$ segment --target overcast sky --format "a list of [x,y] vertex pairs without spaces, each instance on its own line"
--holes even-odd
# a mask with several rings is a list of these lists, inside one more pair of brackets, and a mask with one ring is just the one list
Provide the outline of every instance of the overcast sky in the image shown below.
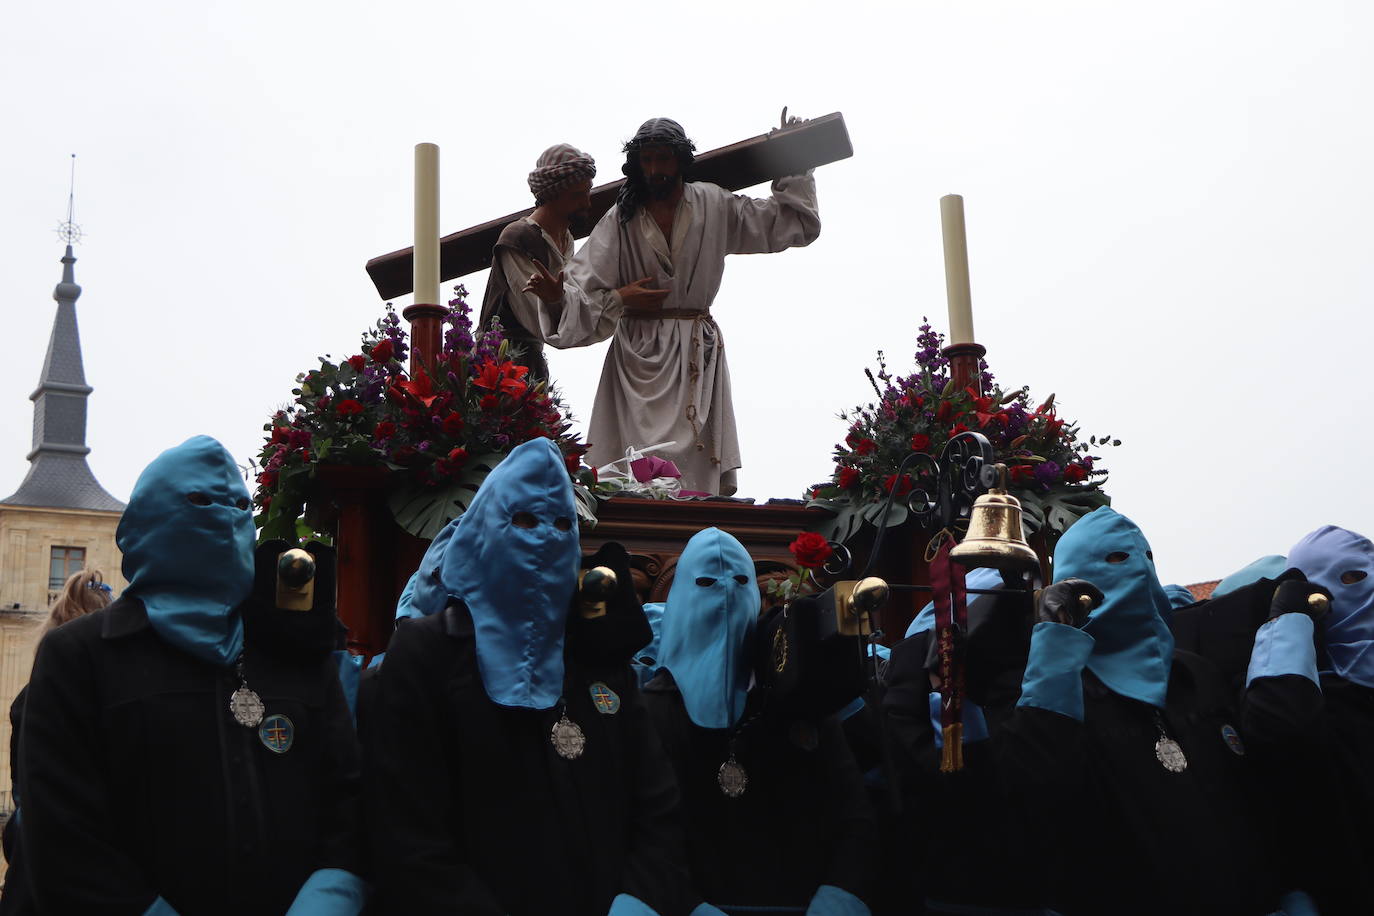
[[[91,396],[88,438],[95,475],[120,499],[156,452],[202,431],[218,438],[244,463],[259,449],[262,424],[319,354],[348,355],[384,307],[362,268],[367,258],[410,244],[412,146],[422,140],[442,147],[442,227],[446,234],[529,205],[524,177],[544,146],[569,141],[597,158],[600,183],[618,176],[619,146],[650,116],[679,119],[702,151],[767,131],[783,105],[804,116],[843,111],[856,155],[817,171],[823,234],[809,249],[731,259],[714,312],[725,333],[743,445],[742,496],[793,496],[830,473],[830,450],[845,428],[834,416],[869,392],[862,370],[882,348],[895,370],[908,371],[922,314],[947,326],[938,197],[965,195],[976,334],[1001,382],[1057,396],[1063,415],[1125,442],[1104,454],[1114,504],[1146,530],[1165,582],[1217,578],[1329,521],[1374,534],[1369,352],[1374,300],[1374,6],[1357,2],[1172,2],[614,3],[86,2],[9,4],[0,38],[0,294],[7,318],[5,381],[0,396],[0,489],[12,493],[27,469],[34,390],[52,322],[71,152],[77,153],[79,319]],[[551,354],[552,371],[582,421],[590,409],[606,346]],[[486,275],[465,279],[477,306]]]

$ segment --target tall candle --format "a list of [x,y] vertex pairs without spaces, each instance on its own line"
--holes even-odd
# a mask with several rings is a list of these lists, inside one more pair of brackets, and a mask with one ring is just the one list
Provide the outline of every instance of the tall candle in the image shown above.
[[950,334],[949,344],[974,343],[974,337],[964,212],[962,196],[951,194],[940,198]]
[[414,231],[413,282],[415,304],[438,305],[440,280],[439,253],[439,147],[432,143],[420,143],[415,146]]

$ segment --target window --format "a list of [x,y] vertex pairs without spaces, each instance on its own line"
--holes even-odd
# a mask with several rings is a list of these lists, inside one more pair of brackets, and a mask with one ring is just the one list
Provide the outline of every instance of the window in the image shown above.
[[53,546],[51,549],[50,564],[49,589],[60,589],[69,576],[79,571],[84,567],[85,555],[85,548],[63,546]]

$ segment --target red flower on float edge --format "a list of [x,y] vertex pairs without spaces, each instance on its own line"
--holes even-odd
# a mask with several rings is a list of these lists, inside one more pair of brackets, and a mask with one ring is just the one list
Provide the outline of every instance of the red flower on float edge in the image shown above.
[[848,467],[841,467],[838,472],[838,486],[842,489],[850,489],[858,485],[861,476],[858,468]]
[[918,433],[912,436],[910,443],[913,451],[925,452],[930,448],[931,440],[928,435]]
[[336,406],[336,411],[342,418],[348,418],[356,416],[362,413],[364,408],[360,401],[351,398],[340,401]]
[[896,474],[892,474],[885,477],[883,481],[883,488],[884,492],[892,493],[895,484],[897,488],[896,496],[900,497],[905,496],[913,489],[914,483],[910,475],[902,473],[900,482],[898,482]]
[[814,532],[803,532],[788,546],[799,567],[810,569],[816,569],[821,567],[833,556],[833,550],[824,536]]
[[362,372],[366,365],[366,357],[360,354],[349,357],[346,361],[355,371]]

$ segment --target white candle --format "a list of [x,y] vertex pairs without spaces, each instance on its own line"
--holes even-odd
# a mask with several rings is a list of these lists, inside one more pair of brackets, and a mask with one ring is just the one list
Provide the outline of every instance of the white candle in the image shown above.
[[413,275],[414,304],[439,305],[440,268],[439,263],[439,147],[432,143],[418,143],[415,147],[414,242]]
[[949,344],[974,343],[974,337],[964,212],[962,196],[951,194],[940,198],[950,333]]

